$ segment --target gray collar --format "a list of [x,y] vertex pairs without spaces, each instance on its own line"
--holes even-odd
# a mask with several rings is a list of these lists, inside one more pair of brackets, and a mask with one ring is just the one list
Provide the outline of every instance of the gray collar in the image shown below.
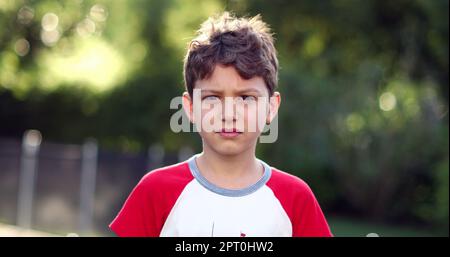
[[255,183],[245,188],[241,189],[228,189],[216,186],[206,179],[200,172],[196,163],[196,159],[199,154],[196,154],[187,161],[192,175],[196,178],[199,183],[207,189],[213,192],[224,196],[237,197],[245,196],[254,192],[266,184],[266,182],[270,179],[271,175],[271,169],[269,165],[262,161],[258,159],[259,163],[260,161],[264,167],[264,173],[262,177]]

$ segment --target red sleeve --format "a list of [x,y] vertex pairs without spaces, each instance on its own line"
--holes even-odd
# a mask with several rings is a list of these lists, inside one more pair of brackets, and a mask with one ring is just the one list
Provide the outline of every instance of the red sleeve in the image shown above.
[[119,237],[154,237],[159,236],[160,227],[155,221],[155,217],[153,205],[154,204],[147,190],[144,177],[136,186],[128,197],[122,208],[116,217],[110,225],[110,227]]
[[272,176],[267,185],[271,188],[283,207],[290,219],[292,224],[293,237],[330,237],[332,235],[327,222],[318,202],[309,186],[302,180],[292,175],[273,169]]
[[184,188],[193,178],[188,168],[187,163],[182,163],[150,172],[142,178],[130,194],[122,208],[110,225],[111,230],[121,237],[158,237],[169,214],[173,206]]
[[328,237],[332,236],[331,232],[328,225],[324,215],[318,202],[310,188],[305,184],[305,196],[297,196],[297,204],[294,205],[297,207],[295,213],[298,214],[294,216],[293,233],[293,237]]

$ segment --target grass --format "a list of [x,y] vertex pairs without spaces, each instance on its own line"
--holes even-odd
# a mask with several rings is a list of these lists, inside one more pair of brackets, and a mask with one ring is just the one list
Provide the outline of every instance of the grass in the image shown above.
[[444,236],[448,236],[448,232],[446,235],[445,233],[432,230],[425,230],[427,229],[398,225],[392,225],[380,224],[372,223],[364,221],[341,217],[331,217],[327,219],[330,226],[332,232],[334,236],[339,237],[365,237],[371,233],[375,233],[381,237],[423,237]]
[[[379,224],[343,217],[332,216],[332,217],[327,218],[329,225],[334,236],[339,237],[366,237],[367,234],[374,233],[381,237],[423,237],[444,236],[448,237],[448,233],[412,227],[393,225]],[[0,237],[5,236],[66,236],[67,233],[51,233],[33,230],[26,230],[10,225],[0,223]],[[91,236],[112,236],[112,234],[91,234]]]

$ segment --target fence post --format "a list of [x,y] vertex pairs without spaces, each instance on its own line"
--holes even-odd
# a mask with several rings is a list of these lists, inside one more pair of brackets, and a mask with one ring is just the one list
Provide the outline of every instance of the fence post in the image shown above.
[[148,148],[148,152],[147,159],[148,159],[147,166],[148,171],[157,167],[161,167],[163,163],[165,154],[164,148],[159,144],[154,144]]
[[20,175],[18,199],[17,225],[24,228],[29,229],[31,228],[34,195],[36,179],[37,175],[38,155],[42,139],[42,136],[40,132],[36,130],[27,130],[24,134],[22,142],[22,149],[20,167]]
[[187,146],[182,146],[184,147],[181,147],[178,153],[178,161],[180,162],[184,161],[188,159],[194,155],[194,153],[193,149]]
[[82,164],[80,190],[80,204],[79,225],[79,229],[80,233],[89,233],[93,231],[93,219],[95,199],[96,177],[97,169],[97,165],[98,147],[97,142],[93,139],[89,139],[85,141],[82,147]]

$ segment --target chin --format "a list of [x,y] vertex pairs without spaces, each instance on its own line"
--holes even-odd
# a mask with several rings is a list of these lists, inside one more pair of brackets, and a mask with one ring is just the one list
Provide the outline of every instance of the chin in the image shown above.
[[248,137],[248,134],[244,134],[242,138],[236,139],[228,139],[230,140],[220,138],[220,136],[213,134],[208,134],[204,133],[206,134],[201,135],[203,141],[207,146],[208,148],[221,155],[226,156],[233,156],[241,154],[249,150],[256,142],[258,138]]
[[250,145],[248,145],[243,142],[207,142],[208,145],[210,149],[211,149],[217,153],[224,156],[235,156],[241,154],[245,152],[249,149]]
[[245,151],[244,150],[237,147],[212,147],[214,150],[215,151],[221,155],[226,156],[235,156],[240,154]]

